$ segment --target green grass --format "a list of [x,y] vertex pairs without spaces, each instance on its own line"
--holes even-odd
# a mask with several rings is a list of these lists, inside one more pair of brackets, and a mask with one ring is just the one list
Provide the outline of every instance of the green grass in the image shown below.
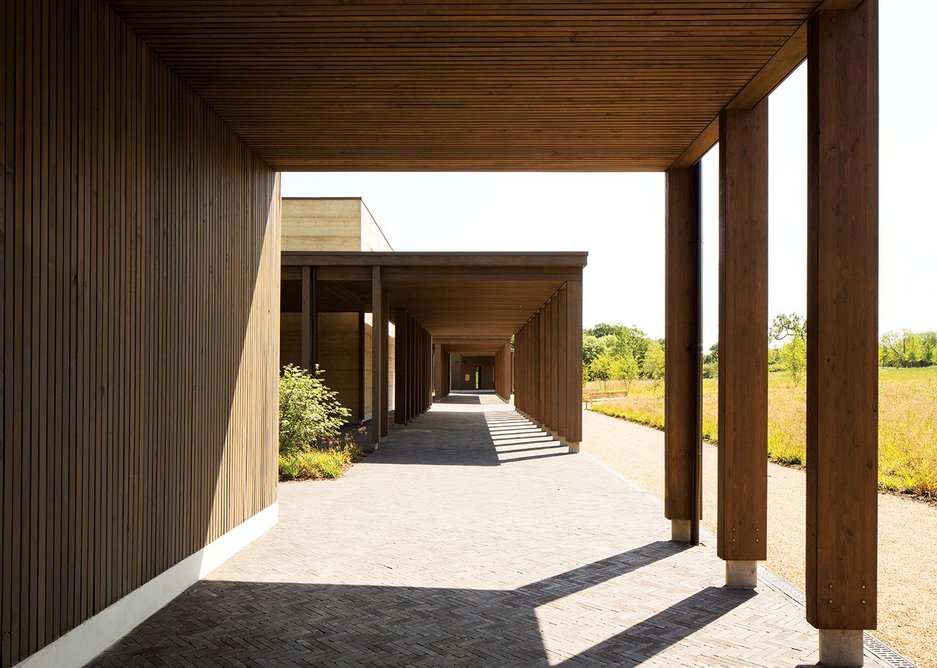
[[355,444],[351,445],[319,449],[312,449],[292,454],[279,454],[279,480],[333,479],[341,477],[350,466],[362,456],[362,452]]
[[[937,366],[920,369],[881,369],[879,388],[879,483],[885,490],[937,498]],[[768,455],[772,461],[793,466],[803,466],[806,458],[806,408],[805,383],[795,386],[786,372],[769,373]],[[591,410],[658,428],[664,428],[664,384],[650,381],[634,381],[631,386],[628,398],[593,405]],[[703,434],[705,439],[715,443],[717,438],[717,379],[704,379],[703,384]],[[615,383],[608,383],[608,389],[618,389]]]

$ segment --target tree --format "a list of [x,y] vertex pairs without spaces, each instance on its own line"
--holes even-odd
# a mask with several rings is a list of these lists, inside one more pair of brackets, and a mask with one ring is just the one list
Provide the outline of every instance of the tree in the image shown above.
[[650,342],[647,348],[642,365],[642,373],[644,377],[652,380],[659,381],[664,377],[665,367],[665,354],[664,349],[660,342],[655,340]]
[[600,342],[598,338],[590,334],[583,335],[583,346],[582,359],[584,367],[588,367],[600,354],[605,351],[605,347]]
[[880,341],[880,365],[888,367],[921,367],[937,363],[937,333],[932,332],[916,333],[906,330],[898,332],[888,332],[883,335]]
[[709,353],[703,356],[703,363],[702,374],[703,378],[714,378],[718,377],[718,342],[710,347]]
[[624,381],[626,391],[630,388],[631,382],[638,378],[640,370],[638,364],[633,355],[629,354],[621,358],[616,358],[611,365],[611,377],[615,380]]
[[806,321],[796,313],[790,314],[781,314],[775,317],[769,332],[770,337],[779,342],[788,341],[780,347],[781,357],[787,368],[795,385],[799,385],[806,369]]
[[590,380],[596,380],[601,382],[603,389],[607,389],[607,384],[612,376],[612,365],[615,359],[607,352],[603,352],[591,362],[587,369],[587,373]]

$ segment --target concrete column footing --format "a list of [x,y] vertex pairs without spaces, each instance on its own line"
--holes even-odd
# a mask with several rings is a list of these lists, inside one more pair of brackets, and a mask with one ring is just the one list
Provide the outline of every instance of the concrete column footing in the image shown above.
[[819,629],[819,655],[820,663],[825,666],[848,668],[857,668],[863,666],[864,662],[863,649],[863,630]]
[[757,585],[758,581],[757,574],[757,561],[728,560],[725,562],[726,570],[726,587],[733,588],[754,589]]
[[672,535],[671,540],[675,542],[689,543],[691,538],[691,520],[681,520],[671,520]]
[[580,453],[580,442],[568,442],[567,445],[569,453]]

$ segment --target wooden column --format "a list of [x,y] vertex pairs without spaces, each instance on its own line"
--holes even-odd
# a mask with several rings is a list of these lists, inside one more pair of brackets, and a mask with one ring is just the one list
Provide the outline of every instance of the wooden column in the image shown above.
[[442,396],[448,396],[451,391],[451,353],[445,351],[444,356],[444,395]]
[[382,373],[383,354],[381,349],[383,340],[381,319],[384,311],[382,301],[383,295],[380,266],[372,266],[371,293],[372,320],[371,379],[372,414],[370,424],[370,439],[376,449],[381,439],[381,425],[382,377],[386,372]]
[[767,347],[768,311],[768,99],[764,99],[751,110],[724,110],[720,115],[719,328],[718,421],[718,555],[725,560],[727,585],[754,588],[757,583],[757,561],[766,559],[767,503]]
[[671,520],[674,540],[698,544],[701,499],[701,305],[700,167],[698,163],[688,168],[672,169],[666,172],[665,293],[665,339],[666,343],[665,384],[665,517]]
[[405,309],[397,308],[394,313],[395,333],[395,386],[394,390],[395,406],[394,423],[399,424],[406,424],[409,418],[407,410],[408,362],[408,338],[407,315]]
[[499,396],[506,402],[510,402],[511,390],[511,383],[510,379],[511,373],[511,347],[510,342],[506,342],[499,353],[500,359],[499,379],[500,387],[500,391]]
[[408,352],[407,365],[408,369],[407,374],[410,380],[407,384],[407,410],[408,414],[407,421],[411,420],[417,416],[416,400],[417,374],[416,352],[418,347],[418,342],[416,339],[417,330],[415,317],[411,316],[407,320],[408,332],[407,339],[410,343]]
[[357,344],[357,404],[358,420],[362,422],[365,420],[365,343],[366,333],[365,312],[358,312],[358,319]]
[[[571,366],[569,357],[570,351],[570,339],[568,306],[568,287],[564,284],[556,294],[557,314],[556,376],[558,404],[556,430],[560,436],[563,443],[570,443],[570,413],[572,409],[572,404],[578,402],[581,408],[581,381],[578,392],[574,386],[576,382],[570,383],[570,376]],[[510,347],[507,352],[509,370],[507,380],[509,391],[511,382],[510,371]],[[573,359],[581,359],[581,354],[577,357]]]
[[434,344],[434,383],[435,401],[439,401],[446,395],[445,382],[445,368],[444,359],[446,354],[441,344]]
[[566,363],[567,367],[566,382],[567,387],[566,402],[566,438],[570,452],[578,452],[582,436],[582,324],[583,288],[581,280],[573,280],[566,283]]
[[313,371],[317,362],[317,310],[316,287],[316,267],[304,266],[301,269],[301,353],[302,366],[309,371]]
[[428,411],[432,404],[433,370],[433,349],[432,336],[428,331],[424,330],[425,342],[425,347],[424,351],[425,359],[425,374],[424,397],[424,409]]
[[843,641],[861,658],[861,629],[875,629],[877,606],[877,427],[878,183],[878,129],[877,2],[867,0],[854,10],[822,11],[812,15],[808,25],[808,300],[807,312],[807,539],[806,572],[808,621],[820,630],[820,660],[829,663],[849,658],[823,653]]
[[390,394],[389,389],[389,321],[390,317],[389,298],[387,290],[382,290],[381,307],[381,328],[380,332],[381,340],[381,400],[380,421],[381,435],[386,436],[389,431],[389,400]]

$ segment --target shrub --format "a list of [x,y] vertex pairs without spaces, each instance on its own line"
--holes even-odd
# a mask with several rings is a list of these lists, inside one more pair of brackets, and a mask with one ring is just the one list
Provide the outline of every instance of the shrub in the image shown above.
[[340,477],[352,463],[361,458],[362,451],[353,443],[346,446],[320,449],[312,449],[279,455],[279,480],[334,479]]
[[322,371],[317,369],[313,374],[291,364],[283,368],[279,381],[279,451],[281,455],[291,455],[309,450],[323,440],[334,439],[340,435],[342,426],[350,416],[350,412],[337,401],[337,393],[329,389],[321,379]]

